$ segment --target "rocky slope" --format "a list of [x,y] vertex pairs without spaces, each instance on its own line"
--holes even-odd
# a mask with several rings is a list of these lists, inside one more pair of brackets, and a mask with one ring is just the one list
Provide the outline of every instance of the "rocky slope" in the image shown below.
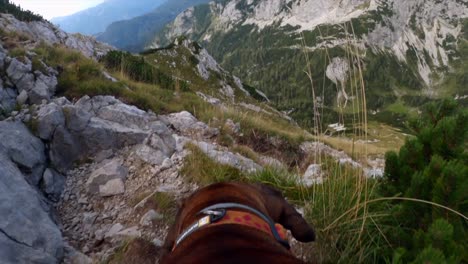
[[362,64],[362,74],[366,84],[368,108],[377,114],[377,118],[389,122],[388,114],[394,115],[407,114],[424,101],[448,95],[463,97],[466,91],[463,81],[463,73],[466,69],[466,61],[468,5],[463,0],[438,1],[363,0],[355,1],[313,0],[290,1],[286,0],[233,0],[229,1],[218,1],[188,9],[182,13],[162,32],[155,39],[152,46],[158,46],[179,35],[185,35],[203,44],[225,68],[232,71],[247,82],[263,90],[279,107],[287,109],[300,109],[291,115],[307,124],[313,114],[303,115],[303,111],[310,112],[312,102],[309,78],[303,73],[306,63],[303,51],[307,51],[313,71],[313,79],[316,87],[325,87],[320,95],[331,111],[325,120],[335,123],[337,108],[343,108],[345,113],[351,110],[341,106],[353,100],[351,94],[355,68],[359,68],[358,61]]
[[93,38],[88,36],[84,36],[79,34],[68,34],[47,22],[43,21],[24,22],[17,20],[14,16],[7,14],[0,14],[0,28],[4,35],[10,33],[13,35],[20,37],[22,42],[20,45],[26,48],[32,48],[43,42],[49,45],[62,44],[70,48],[78,50],[86,56],[96,58],[105,54],[113,48],[106,44],[98,42]]
[[[53,45],[73,48],[90,57],[116,52],[90,38],[69,35],[45,22],[22,23],[9,15],[0,14],[0,21],[6,30],[1,32],[0,45],[0,183],[0,258],[2,263],[95,263],[115,258],[131,238],[140,238],[156,250],[152,256],[157,258],[157,248],[163,241],[179,198],[184,197],[198,187],[198,183],[189,179],[182,169],[195,149],[215,163],[246,174],[262,171],[270,167],[286,169],[291,165],[287,161],[291,152],[282,153],[284,146],[297,150],[297,156],[306,157],[315,153],[331,156],[339,162],[365,171],[369,177],[378,174],[357,163],[344,153],[315,142],[307,142],[305,138],[295,148],[276,134],[269,134],[243,121],[249,118],[259,123],[271,120],[287,124],[287,134],[299,129],[288,116],[252,98],[253,95],[269,100],[253,88],[245,88],[240,80],[226,72],[200,45],[180,38],[166,49],[151,51],[137,59],[152,62],[174,78],[188,83],[190,99],[205,102],[202,109],[211,109],[209,122],[202,122],[189,112],[158,113],[133,106],[110,95],[91,96],[83,95],[66,98],[57,95],[57,88],[67,70],[81,68],[76,59],[72,68],[64,61],[50,65],[35,52],[38,45]],[[322,182],[328,177],[319,164],[304,158],[301,165],[306,173],[298,180],[306,186]],[[133,83],[120,81],[106,72],[98,72],[103,78],[99,84],[110,87],[117,85],[127,93],[134,89]],[[234,148],[252,141],[259,151],[242,152]],[[176,90],[168,92],[177,99],[183,96],[183,91]],[[238,122],[223,116],[241,116]],[[152,89],[162,89],[153,84],[146,92],[146,97]],[[96,61],[86,60],[88,69]],[[246,133],[258,133],[251,140]],[[71,87],[79,84],[67,82]],[[185,110],[196,112],[193,107]],[[73,58],[80,57],[72,52]]]
[[166,1],[162,0],[142,0],[136,1],[114,0],[108,0],[96,6],[65,17],[58,17],[51,20],[54,24],[59,25],[62,30],[72,33],[80,33],[88,35],[92,35],[98,33],[103,32],[107,26],[116,21],[128,19],[144,14],[156,8]]

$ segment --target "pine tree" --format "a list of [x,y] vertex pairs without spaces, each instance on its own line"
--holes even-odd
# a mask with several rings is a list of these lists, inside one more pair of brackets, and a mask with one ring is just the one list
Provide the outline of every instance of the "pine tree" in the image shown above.
[[[461,109],[454,100],[444,100],[438,103],[431,103],[424,107],[424,112],[419,118],[411,121],[410,125],[415,134],[414,138],[408,139],[398,153],[390,152],[386,154],[386,167],[382,187],[383,194],[389,196],[398,195],[430,201],[453,209],[466,215],[468,211],[468,157],[467,153],[468,113],[467,109]],[[397,245],[405,248],[404,253],[400,250],[398,256],[403,262],[426,263],[457,263],[461,261],[468,262],[467,246],[468,242],[466,229],[468,223],[459,216],[439,207],[408,201],[396,203],[394,217],[401,226],[398,231],[389,235]]]

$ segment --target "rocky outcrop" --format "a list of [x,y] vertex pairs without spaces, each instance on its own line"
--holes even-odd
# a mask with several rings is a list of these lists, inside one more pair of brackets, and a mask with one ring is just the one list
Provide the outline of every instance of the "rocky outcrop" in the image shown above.
[[[59,263],[63,254],[63,243],[61,233],[57,225],[53,222],[48,214],[48,209],[42,200],[43,199],[36,189],[26,182],[25,178],[19,169],[0,148],[0,166],[1,170],[0,183],[0,254],[2,263]],[[5,141],[3,137],[1,141]]]
[[28,182],[32,183],[34,185],[38,185],[42,178],[45,167],[46,158],[45,153],[45,147],[41,140],[33,136],[27,127],[23,123],[2,121],[0,124],[0,151],[14,162],[25,175]]
[[70,48],[78,50],[86,56],[89,57],[97,58],[104,55],[109,51],[113,49],[111,46],[96,41],[93,37],[85,36],[78,34],[68,34],[48,22],[42,21],[25,22],[17,20],[13,15],[7,14],[0,14],[0,27],[7,32],[14,32],[17,34],[21,34],[27,37],[30,41],[28,45],[33,46],[43,42],[50,45],[57,44],[62,44]]
[[219,134],[219,129],[211,128],[203,122],[199,122],[192,114],[186,111],[182,112],[168,115],[163,118],[175,129],[175,130],[179,132],[183,135],[191,138],[204,139],[208,139],[213,137]]

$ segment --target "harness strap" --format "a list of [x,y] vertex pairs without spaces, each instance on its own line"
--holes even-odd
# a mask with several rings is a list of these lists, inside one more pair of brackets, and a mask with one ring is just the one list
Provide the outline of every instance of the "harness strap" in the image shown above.
[[[256,209],[242,204],[236,203],[220,203],[205,208],[196,214],[198,215],[201,214],[207,215],[197,221],[182,232],[176,240],[173,249],[181,242],[190,235],[202,227],[214,223],[216,223],[221,220],[226,216],[226,209],[241,209],[249,211],[262,220],[267,223],[270,232],[277,241],[288,249],[290,249],[290,246],[287,240],[282,238],[277,229],[282,230],[283,227],[279,224],[277,225],[267,216],[262,213]],[[228,221],[222,221],[218,224],[228,223],[241,224],[236,222]],[[264,229],[258,228],[262,230]],[[265,230],[264,231],[269,232]]]

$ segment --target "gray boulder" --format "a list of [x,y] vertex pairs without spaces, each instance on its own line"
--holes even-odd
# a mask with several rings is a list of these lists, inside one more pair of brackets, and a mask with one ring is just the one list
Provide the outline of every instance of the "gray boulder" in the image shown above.
[[55,130],[58,126],[65,126],[65,118],[61,107],[55,103],[51,103],[40,108],[37,114],[36,123],[37,121],[36,133],[41,139],[46,140],[50,140],[54,134]]
[[44,191],[52,201],[58,201],[64,189],[65,183],[65,177],[54,170],[49,168],[45,170],[43,177],[42,186]]
[[143,144],[138,146],[137,145],[135,153],[137,157],[138,157],[143,161],[150,164],[158,166],[162,165],[165,159],[168,158],[161,150],[155,149],[149,146]]
[[190,113],[186,111],[181,112],[168,115],[165,118],[169,124],[171,124],[174,128],[185,136],[188,136],[192,138],[200,139],[204,139],[211,138],[219,134],[219,130],[215,128],[211,128],[204,123],[199,121]]
[[6,71],[7,75],[12,82],[17,88],[20,92],[24,90],[29,92],[34,88],[35,82],[35,76],[31,73],[32,69],[32,63],[28,60],[24,63],[15,58],[13,58],[10,63]]
[[[143,129],[147,128],[148,124],[152,121],[150,115],[144,111],[137,108],[137,107],[121,103],[117,104],[106,106],[99,109],[97,116],[102,119],[118,123],[126,126],[132,128]],[[155,115],[152,119],[156,119]]]
[[44,145],[41,140],[33,136],[27,127],[23,123],[2,121],[0,124],[0,152],[2,152],[6,155],[21,168],[22,172],[26,175],[29,182],[34,185],[38,185],[43,175],[45,167],[44,165],[46,161]]
[[227,151],[217,149],[217,147],[211,143],[203,142],[192,141],[192,144],[196,145],[200,150],[213,160],[217,162],[222,164],[231,166],[240,170],[244,172],[251,173],[257,172],[262,170],[263,168],[252,160],[240,155],[241,154],[234,153]]
[[35,82],[33,87],[29,90],[28,94],[29,100],[31,104],[41,104],[42,100],[50,101],[51,95],[49,91],[49,89],[46,84],[41,81],[36,81],[38,82]]
[[109,121],[94,117],[92,117],[86,129],[80,133],[81,142],[86,148],[88,152],[95,153],[101,150],[110,149],[119,149],[125,146],[139,144],[143,142],[149,133],[143,130],[126,127],[121,124]]
[[1,44],[0,42],[0,70],[4,70],[5,65],[5,61],[7,54],[6,56],[6,51]]
[[32,70],[32,64],[29,60],[25,63],[24,63],[19,60],[15,58],[13,58],[10,63],[6,71],[7,75],[14,84],[18,83],[21,79],[23,79],[26,74],[30,74]]
[[0,259],[1,264],[26,263],[41,263],[39,264],[59,263],[63,254],[63,242],[59,228],[55,225],[43,208],[40,201],[41,198],[37,191],[28,184],[21,173],[15,165],[10,161],[8,157],[0,153],[0,168],[1,172],[0,179]]
[[67,129],[62,126],[58,126],[55,130],[53,137],[51,141],[49,154],[52,165],[56,168],[61,172],[65,172],[72,166],[73,162],[77,160],[81,155],[83,150],[76,137],[71,134]]
[[28,93],[27,94],[26,90],[22,90],[24,91],[21,91],[19,95],[17,96],[16,101],[18,105],[22,106],[26,103],[29,98]]
[[92,172],[90,177],[86,183],[88,192],[92,194],[99,194],[102,196],[109,196],[124,193],[124,186],[123,182],[126,178],[128,174],[128,171],[126,167],[122,166],[122,161],[118,159],[113,159],[111,160],[106,160],[97,165],[98,169]]
[[10,88],[3,87],[3,82],[0,78],[0,111],[6,112],[10,112],[14,110],[16,106],[16,95],[17,97],[16,91]]
[[75,106],[71,105],[66,105],[62,108],[65,113],[66,121],[66,126],[70,131],[75,132],[80,132],[84,130],[88,125],[92,115],[91,113]]

